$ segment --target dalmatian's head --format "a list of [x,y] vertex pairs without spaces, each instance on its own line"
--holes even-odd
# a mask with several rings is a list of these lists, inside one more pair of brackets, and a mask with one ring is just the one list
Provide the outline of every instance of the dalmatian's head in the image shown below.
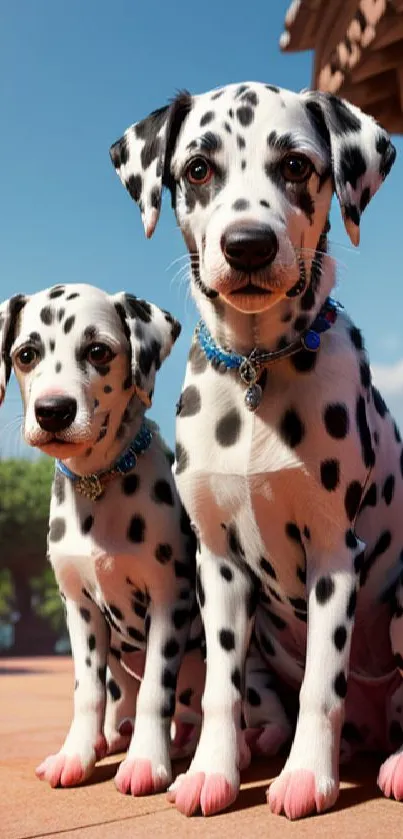
[[13,368],[20,387],[24,409],[23,435],[27,443],[61,459],[96,456],[103,461],[108,459],[108,454],[122,448],[133,431],[133,423],[151,403],[156,373],[180,332],[180,325],[170,314],[145,301],[125,293],[110,295],[90,285],[76,284],[55,286],[31,296],[17,295],[0,306],[0,404],[4,398],[6,386]]
[[169,188],[175,213],[192,257],[194,291],[197,299],[221,300],[230,307],[246,313],[263,312],[287,297],[295,297],[307,290],[304,278],[309,278],[321,235],[327,228],[327,219],[333,192],[337,194],[347,231],[353,243],[358,245],[361,214],[391,168],[395,157],[395,150],[386,133],[374,120],[349,103],[330,95],[314,92],[295,93],[258,82],[224,87],[195,97],[183,92],[171,104],[130,127],[111,149],[112,160],[122,182],[140,208],[147,237],[151,236],[158,221],[163,185]]

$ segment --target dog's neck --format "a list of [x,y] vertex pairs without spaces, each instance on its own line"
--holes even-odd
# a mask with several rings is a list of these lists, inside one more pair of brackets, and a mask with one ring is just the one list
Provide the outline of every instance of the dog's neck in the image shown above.
[[125,405],[120,404],[108,412],[95,414],[94,423],[97,429],[97,436],[94,443],[88,446],[84,454],[63,460],[64,464],[77,475],[84,476],[104,471],[110,469],[137,435],[143,422],[145,409],[143,405],[135,394],[131,394]]
[[292,344],[307,327],[314,321],[335,283],[335,269],[333,259],[323,252],[319,261],[305,261],[307,284],[305,291],[297,297],[284,297],[268,309],[260,313],[248,314],[237,310],[225,303],[220,297],[208,300],[198,286],[194,286],[194,295],[202,318],[215,342],[221,347],[243,355],[249,355],[254,348],[270,351],[278,350]]

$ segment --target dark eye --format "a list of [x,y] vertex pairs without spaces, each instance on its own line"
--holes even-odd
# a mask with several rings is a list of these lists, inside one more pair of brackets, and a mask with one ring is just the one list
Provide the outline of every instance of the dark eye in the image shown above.
[[201,157],[196,157],[188,164],[185,175],[190,184],[202,185],[208,183],[211,179],[214,173],[213,167],[211,165],[207,160]]
[[283,158],[280,165],[281,173],[285,180],[296,183],[300,183],[308,179],[312,173],[313,169],[313,164],[305,155],[292,153]]
[[111,350],[109,346],[103,343],[96,343],[88,347],[86,351],[86,359],[94,366],[102,366],[109,363],[115,357],[115,353]]
[[31,346],[26,346],[19,351],[16,356],[16,361],[21,368],[28,368],[33,367],[40,357],[40,353],[35,347]]

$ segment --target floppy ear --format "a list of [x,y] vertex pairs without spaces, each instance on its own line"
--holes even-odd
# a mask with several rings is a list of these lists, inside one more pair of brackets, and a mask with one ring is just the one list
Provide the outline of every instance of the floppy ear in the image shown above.
[[129,127],[121,138],[110,147],[110,156],[122,183],[139,206],[146,235],[149,239],[155,229],[159,216],[163,186],[172,186],[169,174],[169,163],[183,121],[191,106],[191,98],[189,93],[182,91],[170,105],[159,109],[153,112],[145,119]]
[[173,345],[181,331],[181,325],[170,313],[160,309],[156,306],[127,293],[121,292],[114,296],[115,308],[121,320],[125,334],[130,344],[131,354],[131,373],[125,386],[129,387],[134,384],[139,398],[146,407],[150,407],[152,399],[156,372],[169,354]]
[[9,380],[11,372],[11,364],[10,349],[14,341],[17,319],[19,313],[26,303],[27,298],[23,295],[15,295],[0,305],[0,406],[4,400],[7,384]]
[[390,171],[396,156],[396,151],[386,131],[370,116],[348,102],[333,95],[312,91],[303,94],[309,114],[329,148],[331,157],[335,192],[340,204],[346,230],[353,244],[359,245],[359,232],[360,216]]

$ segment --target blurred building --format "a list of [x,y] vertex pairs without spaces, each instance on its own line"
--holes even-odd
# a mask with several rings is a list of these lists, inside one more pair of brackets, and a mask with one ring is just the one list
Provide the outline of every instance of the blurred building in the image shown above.
[[280,39],[280,48],[286,52],[314,50],[314,63],[311,87],[342,96],[372,115],[391,133],[403,133],[403,0],[293,0],[285,16],[285,29]]

